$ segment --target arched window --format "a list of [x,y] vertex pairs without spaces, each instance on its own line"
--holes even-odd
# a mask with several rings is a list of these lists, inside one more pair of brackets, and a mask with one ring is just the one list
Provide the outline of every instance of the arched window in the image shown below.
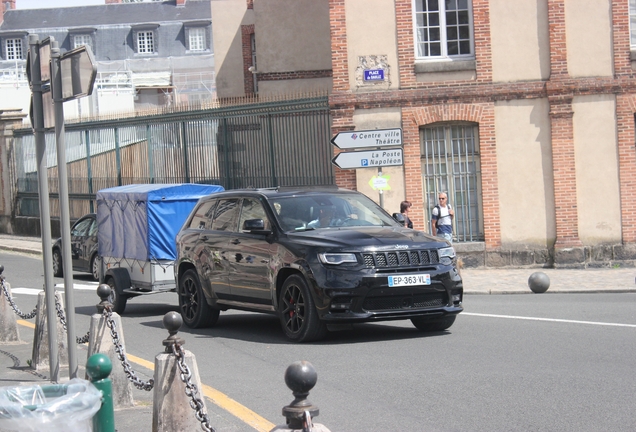
[[429,224],[427,231],[430,231],[431,212],[438,202],[438,193],[447,192],[449,203],[455,211],[455,216],[453,222],[453,236],[458,241],[484,241],[480,157],[478,133],[478,127],[473,124],[440,124],[422,128],[420,132],[421,154],[421,166],[424,190],[424,201],[427,207]]

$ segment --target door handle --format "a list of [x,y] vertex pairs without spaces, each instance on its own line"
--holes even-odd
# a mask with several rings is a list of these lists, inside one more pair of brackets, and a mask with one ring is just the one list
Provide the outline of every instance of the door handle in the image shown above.
[[204,235],[199,238],[203,241],[208,241],[208,236]]
[[232,244],[237,245],[241,243],[239,239],[235,239],[231,241]]

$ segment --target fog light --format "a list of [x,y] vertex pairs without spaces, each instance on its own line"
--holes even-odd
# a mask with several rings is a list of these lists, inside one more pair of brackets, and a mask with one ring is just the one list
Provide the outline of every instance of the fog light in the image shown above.
[[454,294],[453,293],[452,298],[453,303],[457,304],[461,303],[461,295],[459,294]]
[[349,309],[350,305],[350,303],[332,303],[331,305],[331,309],[336,310],[344,310]]

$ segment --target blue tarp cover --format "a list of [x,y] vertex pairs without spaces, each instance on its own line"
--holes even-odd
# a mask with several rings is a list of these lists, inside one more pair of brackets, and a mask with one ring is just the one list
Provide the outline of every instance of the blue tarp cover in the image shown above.
[[176,260],[175,237],[198,200],[204,196],[224,190],[222,186],[195,184],[134,184],[100,190],[97,194],[98,250],[100,256],[143,260],[147,261],[158,260]]

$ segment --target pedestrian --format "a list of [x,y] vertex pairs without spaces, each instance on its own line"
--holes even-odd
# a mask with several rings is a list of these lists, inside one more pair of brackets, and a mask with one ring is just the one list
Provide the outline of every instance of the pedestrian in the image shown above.
[[404,226],[408,228],[413,229],[413,224],[411,220],[408,215],[409,210],[412,205],[410,201],[402,201],[400,205],[400,212],[403,216],[405,221]]
[[454,216],[454,212],[451,206],[448,202],[447,194],[442,192],[438,196],[438,204],[433,209],[431,222],[433,235],[445,239],[452,243],[452,220]]

